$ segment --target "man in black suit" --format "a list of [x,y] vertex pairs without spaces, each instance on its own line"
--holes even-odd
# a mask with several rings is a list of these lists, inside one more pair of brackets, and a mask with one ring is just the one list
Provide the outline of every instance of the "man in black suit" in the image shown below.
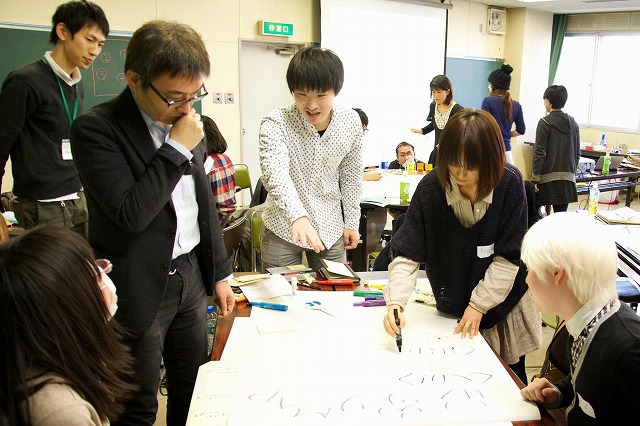
[[128,47],[125,66],[128,87],[116,98],[97,106],[74,121],[71,131],[71,144],[75,163],[86,191],[90,215],[89,240],[97,256],[110,259],[114,269],[110,275],[119,292],[117,319],[132,332],[129,342],[136,360],[135,371],[140,388],[116,424],[154,424],[157,408],[157,389],[161,361],[166,365],[168,386],[167,425],[185,425],[198,368],[207,358],[206,316],[207,296],[215,293],[222,316],[232,311],[235,298],[228,281],[232,273],[232,262],[227,256],[203,162],[206,156],[202,123],[192,104],[207,95],[203,80],[210,72],[209,57],[201,36],[188,26],[168,21],[153,21],[145,24],[134,33]]

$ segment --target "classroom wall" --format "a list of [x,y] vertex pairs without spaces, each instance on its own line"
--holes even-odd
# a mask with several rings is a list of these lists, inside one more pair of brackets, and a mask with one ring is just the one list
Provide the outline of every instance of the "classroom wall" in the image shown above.
[[[209,92],[235,93],[235,104],[212,104],[212,96],[203,99],[202,112],[215,119],[229,144],[228,154],[234,162],[241,162],[240,80],[239,61],[241,40],[253,40],[307,44],[320,42],[320,0],[193,0],[177,3],[172,0],[94,0],[104,8],[113,31],[131,33],[146,21],[154,19],[174,19],[190,24],[203,35],[212,59],[212,73],[206,83]],[[517,165],[521,166],[520,146],[525,141],[534,141],[537,122],[544,114],[541,96],[546,86],[553,14],[523,8],[507,9],[507,33],[503,35],[487,34],[486,29],[488,5],[459,0],[452,0],[453,7],[449,12],[448,56],[458,57],[503,59],[514,67],[511,90],[514,97],[522,103],[528,130],[525,135],[514,140],[514,156]],[[40,25],[48,25],[55,8],[66,0],[0,0],[0,22]],[[640,134],[615,132],[598,129],[580,129],[583,141],[597,141],[602,133],[606,133],[608,140],[613,146],[623,142],[631,148],[640,148]],[[271,36],[259,36],[257,24],[259,20],[294,23],[294,36],[287,39]],[[2,191],[10,190],[13,184],[9,164],[3,178]]]

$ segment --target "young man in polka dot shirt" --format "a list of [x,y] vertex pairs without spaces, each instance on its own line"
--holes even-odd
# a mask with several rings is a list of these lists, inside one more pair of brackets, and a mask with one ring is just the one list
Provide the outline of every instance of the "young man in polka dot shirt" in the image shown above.
[[264,211],[261,238],[261,253],[263,268],[302,264],[302,253],[305,252],[309,266],[315,269],[321,268],[320,258],[346,263],[346,249],[355,249],[359,240],[360,201],[362,190],[362,126],[358,115],[352,108],[333,104],[342,87],[344,79],[344,67],[335,52],[317,47],[309,47],[301,50],[292,58],[287,71],[286,80],[296,103],[287,107],[279,108],[264,118],[261,124],[259,145],[263,184],[268,193]]

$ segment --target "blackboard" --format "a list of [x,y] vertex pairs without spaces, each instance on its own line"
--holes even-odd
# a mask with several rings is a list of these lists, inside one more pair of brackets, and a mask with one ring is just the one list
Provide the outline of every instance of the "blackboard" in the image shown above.
[[[130,37],[110,35],[107,40],[100,55],[96,59],[90,68],[81,71],[85,90],[84,111],[115,96],[121,92],[126,85],[126,79],[124,73],[124,64],[126,48]],[[24,65],[40,59],[46,51],[52,50],[53,46],[49,41],[50,27],[39,27],[17,26],[15,27],[0,27],[0,81],[3,81],[10,72]]]
[[488,85],[488,76],[494,70],[500,68],[504,61],[493,60],[446,57],[446,74],[452,84],[454,93],[454,100],[465,108],[473,108],[480,109],[483,98],[489,94]]

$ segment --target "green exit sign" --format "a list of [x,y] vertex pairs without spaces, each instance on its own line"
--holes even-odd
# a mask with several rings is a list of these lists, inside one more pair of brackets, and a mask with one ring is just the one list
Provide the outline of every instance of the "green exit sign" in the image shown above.
[[260,35],[270,35],[290,37],[293,36],[293,24],[289,23],[285,23],[265,21],[259,21],[260,31]]

